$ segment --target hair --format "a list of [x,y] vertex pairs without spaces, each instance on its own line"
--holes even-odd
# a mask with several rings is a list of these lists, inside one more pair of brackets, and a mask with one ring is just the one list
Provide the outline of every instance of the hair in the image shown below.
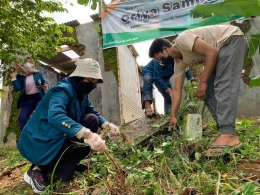
[[149,57],[152,58],[154,57],[154,55],[160,52],[162,52],[163,48],[162,50],[163,46],[170,47],[171,47],[172,43],[166,39],[160,38],[156,38],[152,43],[149,49]]

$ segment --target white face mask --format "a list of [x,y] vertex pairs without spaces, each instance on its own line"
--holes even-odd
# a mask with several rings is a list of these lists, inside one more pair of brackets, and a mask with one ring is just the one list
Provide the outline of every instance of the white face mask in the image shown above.
[[25,64],[24,62],[24,67],[29,68],[34,68],[34,64],[30,63],[31,62],[26,62]]

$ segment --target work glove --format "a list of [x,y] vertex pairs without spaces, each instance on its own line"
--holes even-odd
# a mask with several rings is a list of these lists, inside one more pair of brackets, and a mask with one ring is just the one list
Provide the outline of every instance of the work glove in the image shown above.
[[99,152],[104,152],[106,149],[105,140],[101,139],[101,138],[98,134],[94,133],[93,133],[91,138],[87,139],[84,139],[84,142],[88,144],[91,148],[91,149],[96,151]]
[[120,132],[117,126],[112,123],[109,123],[106,128],[107,128],[107,132],[108,130],[107,134],[109,137],[113,137],[121,135],[120,134]]

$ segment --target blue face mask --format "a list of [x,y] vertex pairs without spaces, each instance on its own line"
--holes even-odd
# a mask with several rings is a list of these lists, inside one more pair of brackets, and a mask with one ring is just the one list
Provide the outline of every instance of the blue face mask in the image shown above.
[[88,82],[80,81],[78,84],[79,90],[84,94],[88,94],[94,89],[97,87],[97,84],[91,83],[93,82]]

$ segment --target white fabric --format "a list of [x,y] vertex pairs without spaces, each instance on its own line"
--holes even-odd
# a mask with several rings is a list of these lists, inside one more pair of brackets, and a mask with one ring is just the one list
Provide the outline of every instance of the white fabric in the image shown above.
[[91,58],[87,58],[83,59],[80,59],[76,61],[75,66],[76,64],[76,68],[75,71],[69,76],[72,77],[76,76],[80,77],[89,78],[99,79],[99,83],[103,83],[103,80],[101,75],[101,71],[99,63]]

